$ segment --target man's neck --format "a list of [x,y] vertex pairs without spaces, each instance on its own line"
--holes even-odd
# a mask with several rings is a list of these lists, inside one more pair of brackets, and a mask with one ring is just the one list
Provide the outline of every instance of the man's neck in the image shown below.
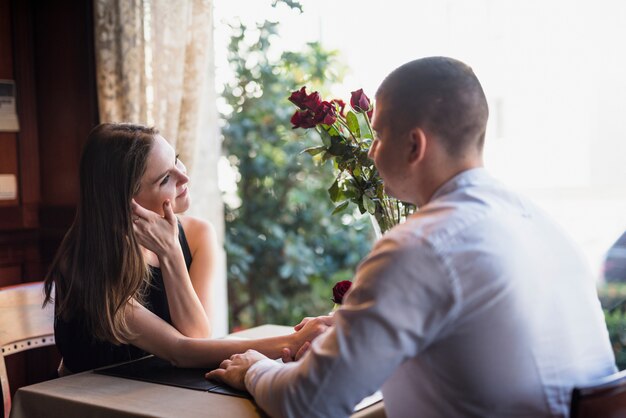
[[417,206],[422,207],[430,201],[437,190],[454,177],[463,172],[471,169],[483,167],[483,163],[482,159],[462,160],[458,161],[441,163],[429,170],[429,175],[425,176],[420,185],[417,195]]

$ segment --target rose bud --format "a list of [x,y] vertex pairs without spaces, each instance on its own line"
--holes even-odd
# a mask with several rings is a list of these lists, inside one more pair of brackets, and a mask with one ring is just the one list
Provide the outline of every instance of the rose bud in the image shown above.
[[315,120],[316,124],[332,125],[337,119],[335,106],[329,102],[323,101],[318,107],[315,111]]
[[304,85],[300,90],[292,92],[292,93],[288,99],[290,101],[294,104],[302,109],[306,109],[305,108],[303,104],[304,101],[307,97],[306,88]]
[[333,288],[333,297],[332,299],[334,303],[339,305],[342,304],[344,296],[350,288],[353,282],[350,281],[345,280],[343,281],[337,282]]
[[296,111],[293,115],[290,120],[293,126],[293,129],[300,128],[311,128],[315,127],[317,123],[315,122],[313,113],[308,110],[304,110],[302,111]]
[[363,91],[363,89],[356,90],[358,91],[351,92],[351,98],[350,103],[353,109],[359,112],[365,112],[369,111],[370,105],[370,101]]

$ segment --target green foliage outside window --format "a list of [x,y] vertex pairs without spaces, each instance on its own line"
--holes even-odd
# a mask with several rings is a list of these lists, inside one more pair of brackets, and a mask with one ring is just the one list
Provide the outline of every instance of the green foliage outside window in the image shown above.
[[606,283],[599,288],[598,293],[604,310],[605,318],[610,340],[615,354],[617,367],[621,370],[626,369],[626,283],[620,282],[615,283]]
[[310,43],[301,51],[284,52],[277,55],[272,49],[272,39],[277,36],[278,23],[266,21],[251,28],[241,23],[233,25],[228,58],[235,75],[235,80],[227,85],[222,95],[230,109],[222,115],[223,122],[224,148],[231,166],[238,172],[237,199],[226,198],[226,238],[228,290],[231,328],[247,327],[265,323],[294,324],[304,317],[326,313],[332,308],[332,286],[337,281],[352,278],[356,265],[372,246],[371,227],[367,218],[358,219],[349,214],[342,217],[331,216],[333,209],[326,187],[333,182],[332,166],[315,166],[308,155],[300,155],[301,150],[316,143],[319,139],[292,130],[289,121],[294,108],[287,100],[290,92],[303,85],[310,85],[323,92],[342,77],[336,52],[326,50],[318,43]]
[[614,353],[617,366],[620,370],[626,369],[626,314],[620,309],[615,310],[605,310],[605,318],[609,335]]

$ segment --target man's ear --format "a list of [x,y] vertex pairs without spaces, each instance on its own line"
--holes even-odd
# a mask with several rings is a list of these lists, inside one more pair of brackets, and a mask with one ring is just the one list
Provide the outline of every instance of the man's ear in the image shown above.
[[418,163],[423,160],[426,151],[428,139],[424,131],[418,127],[414,127],[409,133],[410,149],[409,158],[409,162],[414,163]]

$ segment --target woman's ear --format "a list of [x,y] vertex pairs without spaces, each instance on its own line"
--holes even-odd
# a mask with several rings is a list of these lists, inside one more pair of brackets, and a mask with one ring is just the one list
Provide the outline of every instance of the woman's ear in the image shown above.
[[410,150],[409,158],[409,162],[414,163],[418,163],[423,160],[426,150],[428,140],[426,135],[424,131],[419,127],[415,127],[409,132]]

